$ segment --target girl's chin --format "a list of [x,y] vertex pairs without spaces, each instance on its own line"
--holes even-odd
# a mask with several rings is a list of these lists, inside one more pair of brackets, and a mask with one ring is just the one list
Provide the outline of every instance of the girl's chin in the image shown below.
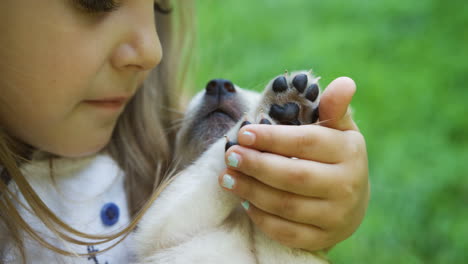
[[75,148],[57,149],[52,148],[50,149],[45,149],[44,151],[61,157],[70,158],[80,158],[93,155],[99,152],[105,148],[109,141],[108,141],[92,146],[83,148],[82,146]]

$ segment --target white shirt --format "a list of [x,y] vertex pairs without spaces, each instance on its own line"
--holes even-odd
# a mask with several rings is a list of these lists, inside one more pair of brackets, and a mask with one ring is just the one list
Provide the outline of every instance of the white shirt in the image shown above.
[[[50,172],[48,159],[34,161],[21,167],[21,170],[30,184],[42,200],[55,214],[72,227],[85,233],[102,235],[111,234],[128,225],[129,217],[126,195],[124,188],[124,173],[109,156],[103,154],[89,157],[77,159],[62,158],[53,160],[53,178]],[[127,237],[125,240],[109,251],[89,257],[66,257],[45,248],[32,239],[25,236],[25,250],[28,263],[118,264],[131,262],[132,254],[130,248],[131,237]],[[33,215],[17,203],[17,207],[25,220],[48,241],[57,246],[68,251],[79,253],[86,253],[107,248],[113,242],[91,247],[76,245],[60,240]],[[101,211],[104,205],[112,202],[119,210],[119,217],[110,216],[113,220],[118,219],[116,223],[110,226],[106,225],[101,216]],[[17,252],[10,249],[2,263],[21,263]],[[19,196],[21,201],[24,205],[26,200],[20,195],[17,184],[10,182],[9,188]],[[11,245],[6,248],[12,249]]]

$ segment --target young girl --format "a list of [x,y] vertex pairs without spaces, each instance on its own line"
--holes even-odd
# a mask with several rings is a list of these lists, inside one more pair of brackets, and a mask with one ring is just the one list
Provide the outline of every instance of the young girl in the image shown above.
[[[1,169],[0,196],[0,258],[2,263],[17,263],[23,261],[30,263],[127,263],[132,261],[131,233],[156,194],[152,192],[163,184],[169,173],[173,152],[172,109],[176,109],[184,75],[185,39],[189,37],[193,5],[191,1],[115,0],[1,0],[0,5],[0,162]],[[362,221],[368,202],[369,190],[365,141],[346,111],[355,90],[354,82],[347,78],[338,78],[328,86],[321,99],[320,118],[329,121],[321,126],[292,127],[251,125],[248,129],[254,137],[239,134],[241,166],[228,172],[237,182],[232,192],[252,204],[247,212],[254,223],[270,237],[288,246],[313,251],[329,248],[350,236]],[[302,168],[294,168],[289,156],[300,157],[306,161]],[[275,159],[259,155],[260,151],[275,153]],[[284,184],[284,178],[293,180],[291,184]]]

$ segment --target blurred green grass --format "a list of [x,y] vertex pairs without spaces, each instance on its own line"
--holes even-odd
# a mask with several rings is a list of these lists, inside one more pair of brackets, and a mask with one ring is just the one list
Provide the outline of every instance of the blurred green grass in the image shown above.
[[351,238],[337,246],[330,254],[333,263],[468,263],[468,126],[468,4],[464,1],[421,0],[417,1],[393,0],[370,1],[362,0],[337,1],[297,0],[281,1],[277,0],[235,1],[202,0],[197,2],[198,29],[196,76],[197,87],[202,88],[211,78],[226,78],[243,87],[261,90],[268,80],[285,70],[312,69],[321,77],[322,88],[338,76],[350,76],[357,82],[358,90],[353,102],[356,120],[367,140],[372,194],[369,210],[360,228]]

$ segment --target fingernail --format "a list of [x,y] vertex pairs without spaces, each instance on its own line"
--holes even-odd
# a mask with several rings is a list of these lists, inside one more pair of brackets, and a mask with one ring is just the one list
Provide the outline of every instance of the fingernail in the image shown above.
[[253,145],[254,143],[256,138],[254,133],[253,133],[249,131],[245,131],[241,134],[243,135],[243,141],[245,144],[246,145]]
[[228,157],[228,164],[229,166],[237,168],[239,164],[240,159],[240,155],[234,152],[231,152]]
[[231,175],[225,174],[224,176],[223,174],[222,186],[229,189],[233,189],[234,183],[235,185],[235,180]]
[[247,210],[250,208],[250,204],[249,201],[243,201],[241,204],[244,209]]

